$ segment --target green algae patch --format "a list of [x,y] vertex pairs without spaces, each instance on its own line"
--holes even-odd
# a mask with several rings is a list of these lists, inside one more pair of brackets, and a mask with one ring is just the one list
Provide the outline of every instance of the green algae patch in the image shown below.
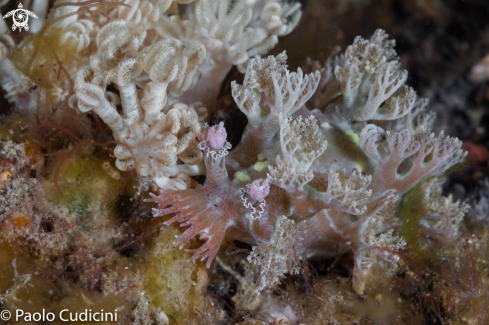
[[42,160],[41,153],[41,146],[39,142],[32,137],[29,131],[33,123],[27,116],[22,116],[18,114],[12,114],[0,119],[0,141],[11,141],[18,144],[23,143],[25,147],[25,155],[29,160],[31,168],[35,169],[36,161],[40,159]]
[[16,143],[23,142],[31,138],[26,134],[25,130],[29,127],[31,123],[29,121],[27,117],[16,114],[12,114],[6,117],[1,120],[0,129],[0,141],[10,140]]
[[[389,266],[386,267],[376,264],[369,274],[369,279],[366,279],[367,283],[364,295],[360,296],[357,293],[351,286],[351,281],[347,278],[343,278],[332,275],[328,276],[317,282],[313,289],[312,295],[304,295],[300,301],[301,305],[308,305],[308,320],[320,320],[327,324],[405,324],[401,319],[407,318],[410,311],[410,300],[401,298],[395,290],[397,288],[395,280],[388,280],[392,275],[393,269]],[[414,324],[422,324],[422,320],[418,318]]]
[[[180,317],[170,305],[176,306],[178,300],[182,305],[191,306],[203,310],[204,297],[201,294],[206,291],[209,278],[205,264],[200,262],[191,263],[187,261],[191,258],[192,254],[179,249],[177,245],[173,244],[175,237],[181,235],[182,231],[178,228],[174,227],[163,227],[160,233],[151,245],[147,260],[146,267],[143,273],[143,287],[151,303],[165,312],[169,319],[174,319],[181,322]],[[185,314],[184,316],[192,320],[196,315]],[[183,308],[183,313],[189,313],[189,308]],[[196,241],[193,246],[198,247]]]
[[14,55],[12,61],[15,67],[28,77],[36,84],[44,88],[51,88],[55,87],[55,82],[60,74],[60,68],[58,60],[68,68],[71,65],[77,65],[79,58],[76,51],[77,45],[76,40],[63,37],[67,31],[60,27],[50,26],[47,30],[32,36],[25,41]]
[[342,130],[332,127],[322,130],[325,137],[328,141],[327,147],[321,158],[321,162],[323,166],[329,166],[335,162],[339,162],[343,159],[346,159],[350,161],[355,161],[360,171],[369,171],[368,160],[367,158],[358,144],[358,135],[352,131],[343,132]]
[[58,204],[67,208],[69,213],[74,216],[76,222],[80,222],[89,221],[97,224],[98,221],[110,220],[115,211],[115,203],[124,184],[124,179],[115,179],[106,172],[102,166],[104,162],[103,159],[96,156],[87,156],[80,154],[72,154],[67,157],[63,156],[56,161],[49,174],[43,182],[43,187],[48,194],[46,199],[54,205]]
[[0,243],[0,293],[4,293],[12,284],[14,279],[14,268],[12,263],[15,257],[14,255],[14,251],[12,247],[4,243]]

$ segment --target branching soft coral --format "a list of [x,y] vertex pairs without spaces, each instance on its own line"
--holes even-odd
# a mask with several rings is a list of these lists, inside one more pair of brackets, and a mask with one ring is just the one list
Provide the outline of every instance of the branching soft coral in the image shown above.
[[[394,49],[395,41],[387,40],[387,34],[382,30],[377,30],[369,41],[358,36],[355,40],[353,45],[349,46],[344,54],[334,60],[335,67],[334,72],[336,80],[324,81],[325,85],[339,85],[340,91],[329,93],[323,101],[325,105],[325,113],[330,121],[342,128],[347,129],[352,121],[382,120],[392,120],[400,118],[409,113],[415,103],[416,95],[413,89],[403,85],[407,78],[407,71],[400,71],[400,64],[396,59],[396,53]],[[334,62],[330,61],[326,65],[329,66]]]
[[466,202],[457,201],[453,202],[452,195],[447,196],[449,197],[442,196],[442,189],[443,179],[438,177],[434,177],[424,182],[421,191],[422,195],[422,199],[420,203],[424,205],[423,213],[419,216],[420,220],[420,224],[426,231],[431,236],[443,242],[447,243],[456,239],[460,232],[459,225],[465,215],[469,210],[469,206]]
[[279,284],[281,279],[286,273],[295,274],[300,274],[300,267],[296,265],[298,257],[293,247],[300,245],[303,238],[301,237],[306,227],[305,221],[301,221],[297,226],[293,220],[287,219],[284,215],[276,219],[275,229],[270,240],[262,245],[253,247],[253,252],[248,256],[248,261],[253,264],[259,265],[262,269],[261,274],[257,282],[257,289],[262,290],[268,286],[273,286]]
[[[248,119],[248,124],[240,145],[232,153],[231,158],[244,162],[261,153],[265,154],[265,150],[273,150],[278,143],[274,139],[280,128],[280,116],[288,117],[301,108],[313,94],[319,83],[320,75],[318,71],[305,75],[300,68],[296,73],[286,70],[286,54],[282,53],[276,57],[269,57],[265,59],[255,59],[251,61],[246,72],[243,85],[239,85],[235,82],[231,83],[233,96],[238,106]],[[266,99],[264,107],[260,107],[262,98]]]
[[[353,286],[360,294],[364,290],[369,268],[379,258],[392,263],[400,259],[396,252],[407,244],[396,231],[404,226],[397,208],[405,193],[418,184],[436,179],[451,167],[465,158],[460,141],[441,134],[437,137],[428,130],[434,119],[433,114],[425,112],[427,100],[417,99],[412,89],[404,85],[408,73],[399,70],[399,64],[395,60],[394,42],[386,40],[387,35],[379,29],[369,42],[358,37],[344,55],[327,63],[336,64],[334,77],[331,68],[321,69],[329,74],[321,79],[319,71],[304,75],[300,69],[295,73],[287,70],[285,53],[272,57],[250,60],[242,85],[232,83],[233,96],[238,106],[249,120],[240,144],[227,155],[228,146],[224,142],[225,131],[221,124],[201,133],[199,148],[204,151],[207,174],[206,184],[200,189],[164,190],[152,200],[160,205],[153,214],[158,217],[177,212],[167,223],[177,222],[182,226],[190,226],[178,240],[182,246],[198,235],[207,242],[195,252],[193,259],[207,259],[208,267],[224,240],[241,240],[255,246],[249,260],[262,268],[258,289],[278,284],[285,273],[297,273],[296,259],[291,255],[301,256],[304,251],[308,258],[330,257],[352,250],[354,254]],[[466,205],[441,196],[437,186],[424,186],[425,194],[430,201],[426,214],[417,220],[436,240],[449,240],[457,235],[458,224],[466,211]],[[356,150],[365,154],[366,165],[356,164],[332,135],[342,133],[352,141]],[[341,159],[331,163],[327,156],[331,144]],[[391,120],[381,125],[391,127],[393,131],[386,131],[376,124],[375,120]],[[322,104],[309,114],[305,108],[315,104]],[[233,182],[227,172],[235,172]],[[315,96],[318,87],[322,94]],[[316,116],[323,123],[318,126]]]
[[[465,158],[466,154],[461,148],[462,142],[456,138],[444,137],[443,131],[437,139],[434,134],[423,128],[422,128],[414,140],[408,129],[393,134],[387,133],[380,127],[370,124],[363,129],[360,138],[360,145],[362,149],[372,162],[375,168],[372,188],[374,192],[378,193],[388,189],[394,189],[400,194],[404,194],[417,183],[424,179],[442,173],[452,166],[461,161]],[[408,168],[401,168],[402,174],[398,173],[399,168],[404,161],[413,155],[412,167]],[[382,151],[387,152],[386,157],[382,157],[378,149],[382,140],[385,140],[386,144],[382,146]]]

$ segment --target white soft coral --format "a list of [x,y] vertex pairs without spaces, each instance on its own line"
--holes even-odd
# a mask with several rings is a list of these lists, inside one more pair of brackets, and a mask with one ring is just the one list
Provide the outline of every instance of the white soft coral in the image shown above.
[[[80,70],[75,77],[75,94],[70,100],[70,104],[84,112],[93,111],[112,129],[114,138],[120,142],[114,151],[117,158],[116,165],[120,170],[127,171],[136,168],[137,173],[142,176],[152,175],[155,182],[162,187],[167,186],[181,188],[184,182],[169,182],[169,177],[175,176],[180,172],[184,172],[188,175],[202,174],[206,169],[201,166],[202,154],[197,149],[196,137],[200,129],[200,124],[206,116],[206,110],[200,102],[190,106],[179,103],[169,104],[167,90],[170,83],[176,88],[184,84],[189,75],[192,77],[205,56],[205,50],[199,42],[188,43],[186,47],[181,41],[173,39],[162,40],[138,52],[138,48],[142,43],[145,33],[143,29],[133,23],[121,20],[116,20],[104,26],[97,37],[98,53],[90,58],[90,68]],[[111,83],[118,84],[121,95],[123,114],[119,114],[115,106],[107,98],[106,86]],[[136,85],[136,79],[145,69],[152,81],[147,83],[141,100]]]
[[250,263],[260,266],[261,270],[259,278],[257,282],[257,290],[262,290],[267,287],[272,287],[279,284],[281,279],[286,273],[293,274],[300,274],[300,268],[298,264],[299,258],[296,254],[296,247],[298,248],[303,239],[302,236],[306,226],[304,221],[297,223],[290,219],[284,216],[279,216],[275,223],[275,227],[270,240],[258,246],[254,246],[252,251],[248,258]]

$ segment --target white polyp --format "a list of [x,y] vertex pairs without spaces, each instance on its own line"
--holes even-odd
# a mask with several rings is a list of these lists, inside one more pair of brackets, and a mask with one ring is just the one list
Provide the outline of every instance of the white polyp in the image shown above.
[[135,83],[130,82],[125,85],[119,86],[121,102],[123,109],[125,117],[132,117],[141,118],[140,103],[137,95],[137,91]]
[[[184,190],[187,188],[182,180],[177,178],[173,178],[171,179],[167,177],[163,176],[161,177],[155,177],[154,180],[156,184],[160,188],[165,188],[177,190]],[[180,247],[181,248],[184,246]]]
[[114,107],[103,97],[100,102],[100,106],[97,106],[93,109],[102,120],[112,129],[114,133],[114,138],[115,136],[117,140],[118,135],[123,131],[124,127],[123,121],[117,111],[115,107]]
[[166,90],[168,85],[167,83],[151,82],[147,84],[147,88],[150,88],[148,93],[146,88],[145,95],[142,101],[143,103],[143,108],[145,111],[145,123],[151,124],[154,119],[162,110],[165,106],[167,101],[167,97]]
[[191,166],[185,164],[172,166],[171,167],[161,166],[161,169],[163,173],[168,175],[169,176],[175,176],[179,173],[181,172],[186,174],[189,176],[194,176],[205,175],[206,173],[206,169],[205,162],[203,161],[199,163],[199,164]]

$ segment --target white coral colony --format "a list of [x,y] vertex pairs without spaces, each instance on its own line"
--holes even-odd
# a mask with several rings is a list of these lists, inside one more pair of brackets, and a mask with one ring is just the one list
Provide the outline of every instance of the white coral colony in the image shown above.
[[[275,0],[257,1],[202,0],[187,8],[188,20],[164,12],[170,8],[171,0],[127,2],[129,6],[119,7],[111,13],[112,20],[99,29],[95,37],[96,52],[90,56],[89,66],[81,69],[76,73],[74,93],[69,104],[83,112],[93,111],[112,129],[114,138],[120,142],[115,149],[116,167],[123,171],[135,170],[140,176],[151,176],[160,187],[185,188],[181,180],[174,178],[177,174],[184,171],[188,176],[205,174],[201,151],[197,147],[196,137],[208,111],[199,101],[216,95],[222,81],[233,64],[243,70],[250,57],[265,53],[277,43],[277,37],[291,32],[300,19],[300,5]],[[71,24],[66,37],[78,40],[80,50],[88,47],[90,42],[87,38],[94,26],[82,19],[79,23]],[[109,97],[107,86],[112,84],[118,88],[122,110],[121,115]],[[193,1],[177,1],[186,4]]]

